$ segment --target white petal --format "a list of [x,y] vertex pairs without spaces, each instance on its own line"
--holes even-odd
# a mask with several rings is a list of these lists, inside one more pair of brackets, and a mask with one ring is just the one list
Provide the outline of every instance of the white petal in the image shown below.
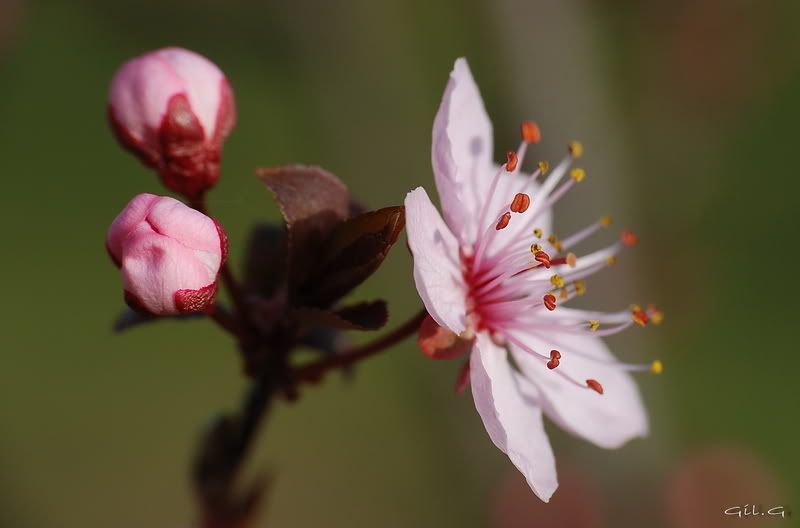
[[414,277],[418,292],[428,312],[437,323],[457,334],[461,333],[465,330],[466,314],[466,291],[461,270],[458,242],[443,220],[423,188],[419,187],[407,194],[405,201],[407,238],[414,259]]
[[487,114],[479,91],[465,59],[461,58],[456,61],[434,122],[432,138],[432,163],[438,192],[446,220],[456,235],[474,239],[476,227],[475,218],[480,209],[481,201],[490,183],[493,151],[492,126]]
[[558,486],[553,452],[543,426],[541,410],[533,401],[525,396],[519,385],[527,382],[514,373],[508,360],[506,350],[493,344],[485,334],[480,333],[471,354],[470,369],[472,391],[475,404],[490,438],[499,449],[506,453],[514,464],[523,474],[534,493],[546,503]]
[[[527,332],[522,338],[529,347],[547,356],[553,348],[561,352],[560,369],[580,383],[593,378],[602,384],[604,391],[602,395],[588,389],[580,388],[547,368],[544,362],[515,346],[511,347],[515,359],[526,376],[536,384],[540,392],[540,402],[546,415],[564,429],[603,448],[617,448],[633,438],[646,436],[648,432],[648,419],[639,391],[631,374],[608,363],[616,361],[603,341],[597,337],[573,335],[561,332],[548,334]],[[581,357],[577,354],[592,357],[595,361]]]

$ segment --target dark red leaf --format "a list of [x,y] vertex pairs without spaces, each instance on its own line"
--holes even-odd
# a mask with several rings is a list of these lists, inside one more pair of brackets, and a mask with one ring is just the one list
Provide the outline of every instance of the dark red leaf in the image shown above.
[[317,306],[329,305],[345,295],[378,269],[405,226],[404,207],[394,206],[362,214],[345,222],[335,229],[321,254],[319,266],[303,289],[303,297],[307,303]]
[[350,210],[350,195],[345,185],[332,174],[319,167],[299,165],[257,169],[257,177],[273,192],[287,226],[289,259],[290,280],[292,284],[301,284],[309,272],[317,265],[319,252],[330,234],[338,225],[348,218]]
[[288,267],[288,253],[286,229],[282,226],[266,224],[258,224],[251,230],[246,249],[244,267],[244,282],[247,290],[255,292],[265,297],[271,297],[285,280]]
[[345,330],[377,330],[383,327],[388,320],[388,313],[386,302],[382,300],[366,302],[334,310],[330,310],[304,307],[295,309],[292,314],[303,324],[309,326],[321,326]]

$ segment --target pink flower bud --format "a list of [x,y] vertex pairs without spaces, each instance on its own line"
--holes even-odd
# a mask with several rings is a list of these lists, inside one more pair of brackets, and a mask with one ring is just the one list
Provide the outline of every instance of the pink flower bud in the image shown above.
[[219,224],[212,219],[172,198],[141,194],[131,200],[110,226],[107,234],[106,247],[113,261],[122,271],[126,302],[134,309],[156,315],[164,315],[205,311],[213,305],[216,293],[218,272],[227,255],[227,237]]
[[234,97],[229,84],[222,71],[207,59],[191,51],[179,48],[164,48],[132,59],[121,66],[112,80],[109,94],[108,113],[112,128],[120,143],[135,154],[147,165],[156,169],[165,185],[172,190],[190,197],[196,197],[212,186],[218,178],[223,141],[233,128],[236,119]]

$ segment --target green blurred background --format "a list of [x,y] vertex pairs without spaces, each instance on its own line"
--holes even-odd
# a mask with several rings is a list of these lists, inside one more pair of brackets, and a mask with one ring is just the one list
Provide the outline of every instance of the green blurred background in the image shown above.
[[[427,362],[410,342],[361,365],[351,383],[331,375],[321,387],[307,389],[297,404],[279,404],[261,439],[251,470],[268,472],[273,482],[259,526],[397,527],[662,526],[791,526],[792,519],[725,519],[722,509],[745,502],[799,507],[800,474],[796,327],[798,190],[792,154],[800,137],[800,3],[735,0],[590,1],[504,0],[292,1],[0,1],[0,163],[4,244],[0,347],[0,527],[187,527],[194,518],[186,468],[197,436],[213,414],[235,407],[244,386],[230,341],[208,322],[162,323],[115,336],[109,326],[122,305],[119,277],[102,248],[106,226],[136,192],[163,193],[155,177],[113,142],[105,120],[106,87],[117,65],[136,54],[165,45],[189,46],[224,68],[235,89],[240,120],[226,147],[223,178],[209,201],[231,237],[235,263],[252,222],[279,217],[268,195],[253,178],[253,167],[294,162],[317,163],[333,171],[372,207],[396,204],[417,184],[431,189],[430,128],[453,59],[468,56],[495,124],[498,154],[516,145],[519,121],[537,119],[545,137],[534,156],[557,161],[569,139],[583,139],[589,178],[557,208],[556,231],[565,234],[607,212],[638,231],[643,242],[614,268],[590,281],[586,303],[609,309],[634,301],[657,302],[666,312],[665,324],[609,340],[622,358],[641,361],[664,359],[665,375],[639,380],[651,413],[652,435],[616,451],[601,450],[549,427],[562,477],[562,489],[546,508],[525,490],[508,460],[490,444],[468,395],[456,397],[452,388],[458,364]],[[386,296],[397,323],[420,306],[411,284],[409,256],[401,244],[357,297]]]

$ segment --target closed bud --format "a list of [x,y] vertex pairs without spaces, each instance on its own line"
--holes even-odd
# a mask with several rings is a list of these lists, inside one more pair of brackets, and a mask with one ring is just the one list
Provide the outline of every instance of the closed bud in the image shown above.
[[212,307],[216,296],[218,272],[227,255],[227,239],[223,230],[214,220],[174,199],[141,193],[131,201],[112,223],[107,234],[106,247],[114,263],[121,269],[126,302],[135,310],[155,315],[166,315],[207,311]]
[[111,83],[108,106],[108,114],[113,131],[121,144],[135,154],[147,165],[156,169],[166,187],[191,198],[197,198],[217,181],[223,142],[234,126],[236,118],[233,93],[223,72],[209,60],[191,51],[179,48],[164,48],[137,57],[123,64],[116,73]]

